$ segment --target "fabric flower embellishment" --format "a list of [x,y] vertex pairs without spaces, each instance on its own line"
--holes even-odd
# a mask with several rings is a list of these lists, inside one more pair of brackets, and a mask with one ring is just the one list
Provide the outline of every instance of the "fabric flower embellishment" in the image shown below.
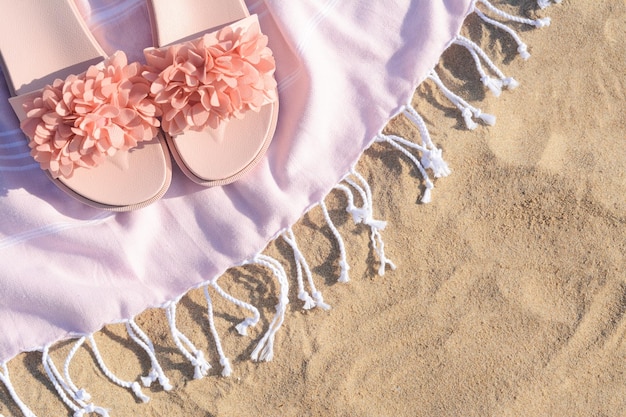
[[268,47],[268,38],[261,33],[257,17],[251,16],[215,32],[206,34],[196,39],[161,48],[150,48],[144,51],[147,62],[145,77],[152,83],[150,92],[155,101],[162,108],[162,128],[171,135],[176,136],[188,129],[196,131],[201,131],[208,127],[215,129],[220,123],[233,117],[241,119],[247,110],[258,111],[263,105],[276,100],[275,62],[272,52]]
[[126,55],[122,52],[117,52],[102,63],[91,67],[82,75],[69,75],[65,80],[57,79],[24,104],[26,117],[21,123],[21,128],[30,139],[29,144],[33,158],[56,179],[60,176],[71,177],[77,167],[93,167],[120,151],[125,151],[137,146],[139,142],[151,140],[158,133],[160,110],[149,95],[150,84],[142,75],[142,66],[138,63],[128,64]]

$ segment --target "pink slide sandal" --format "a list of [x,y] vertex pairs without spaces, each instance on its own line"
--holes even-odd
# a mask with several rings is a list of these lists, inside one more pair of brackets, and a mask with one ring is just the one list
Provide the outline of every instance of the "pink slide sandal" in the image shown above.
[[158,129],[160,110],[149,95],[150,83],[142,76],[143,68],[137,63],[128,64],[122,51],[108,58],[86,27],[72,0],[22,0],[10,2],[3,0],[0,15],[0,49],[6,77],[14,97],[9,100],[21,122],[22,129],[30,139],[31,154],[40,164],[56,185],[80,201],[97,208],[119,211],[141,208],[157,200],[166,192],[171,180],[171,163],[166,143]]
[[275,131],[278,114],[278,98],[274,76],[275,64],[271,50],[267,46],[267,37],[261,33],[256,15],[250,15],[243,0],[187,0],[183,1],[151,0],[152,20],[156,48],[149,48],[144,51],[147,61],[148,77],[152,83],[151,93],[163,111],[162,124],[172,155],[182,170],[192,181],[205,186],[223,185],[235,181],[252,169],[265,153]]

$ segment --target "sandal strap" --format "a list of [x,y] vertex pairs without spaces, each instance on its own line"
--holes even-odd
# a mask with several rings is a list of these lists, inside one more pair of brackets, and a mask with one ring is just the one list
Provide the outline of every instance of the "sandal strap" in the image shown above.
[[69,178],[76,167],[94,167],[115,153],[133,148],[140,142],[152,140],[158,133],[160,110],[149,95],[150,83],[142,76],[143,66],[138,63],[128,64],[125,53],[119,51],[98,65],[93,65],[85,72],[79,75],[70,75],[64,80],[58,79],[41,90],[14,98],[10,102],[21,121],[20,126],[29,139],[29,145],[33,158],[56,179],[60,176]]
[[195,39],[160,48],[147,48],[144,52],[147,63],[145,77],[151,81],[150,93],[154,100],[162,108],[162,128],[171,135],[176,136],[187,130],[201,131],[209,127],[215,130],[221,123],[233,118],[242,118],[245,112],[252,110],[258,112],[262,106],[276,101],[275,61],[266,36],[261,31],[257,15],[252,15],[213,32],[206,33]]

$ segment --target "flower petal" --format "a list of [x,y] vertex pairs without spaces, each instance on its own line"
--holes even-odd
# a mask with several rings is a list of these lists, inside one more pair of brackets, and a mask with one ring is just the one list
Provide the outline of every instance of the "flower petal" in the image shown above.
[[124,52],[117,52],[102,64],[89,67],[85,73],[78,75],[70,75],[64,80],[56,80],[42,90],[41,94],[24,105],[26,117],[20,124],[30,141],[31,154],[43,169],[48,169],[53,177],[71,176],[76,168],[89,168],[97,165],[121,149],[128,149],[139,142],[153,138],[159,125],[157,117],[161,113],[149,93],[150,87],[148,79],[140,75],[145,72],[144,67],[137,63],[128,64]]
[[172,135],[176,135],[187,129],[199,130],[210,127],[215,128],[222,122],[234,117],[242,117],[245,111],[251,110],[258,111],[262,105],[276,99],[275,82],[265,81],[273,78],[275,65],[271,50],[267,47],[268,39],[261,33],[259,24],[255,17],[250,17],[244,20],[193,40],[158,49],[150,48],[144,51],[148,65],[143,75],[144,79],[152,81],[150,94],[161,107],[163,114],[162,128]]

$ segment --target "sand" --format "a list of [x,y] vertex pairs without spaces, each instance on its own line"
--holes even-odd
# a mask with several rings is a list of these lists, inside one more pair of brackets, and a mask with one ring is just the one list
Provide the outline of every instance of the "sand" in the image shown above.
[[[515,76],[521,87],[495,98],[485,93],[469,55],[458,47],[447,51],[438,70],[447,85],[487,113],[498,115],[497,126],[466,131],[460,116],[429,81],[416,91],[415,102],[454,174],[436,181],[432,204],[421,205],[420,175],[406,158],[386,145],[374,144],[357,166],[373,187],[376,217],[389,221],[383,235],[387,255],[399,267],[379,277],[366,226],[355,226],[344,209],[346,201],[341,193],[333,193],[326,202],[347,246],[351,282],[336,284],[338,249],[318,207],[307,215],[293,228],[331,311],[303,311],[293,287],[285,324],[277,336],[273,362],[256,364],[247,359],[272,315],[277,293],[276,284],[262,268],[249,267],[232,270],[218,281],[226,290],[261,307],[262,322],[244,338],[233,329],[246,313],[214,296],[217,329],[234,368],[232,376],[224,379],[206,323],[206,307],[201,290],[192,292],[179,306],[178,327],[206,352],[213,366],[207,378],[193,381],[193,367],[176,351],[162,310],[147,311],[136,319],[156,343],[158,356],[175,389],[166,393],[157,387],[145,390],[153,399],[147,404],[137,403],[130,392],[109,383],[95,366],[91,350],[81,347],[70,367],[75,383],[90,390],[97,404],[109,408],[115,416],[626,416],[626,154],[623,143],[626,133],[625,83],[626,2],[613,0],[567,1],[537,13],[554,19],[550,28],[521,31],[533,58],[521,61],[508,37],[470,18],[467,34],[479,42],[506,74]],[[8,364],[17,391],[38,416],[69,415],[43,374],[39,353],[22,354]],[[146,356],[130,341],[121,325],[112,325],[95,335],[108,366],[122,378],[133,379],[150,368]],[[289,247],[280,240],[265,251],[283,262],[292,276],[295,272]],[[4,390],[0,390],[0,412],[6,416],[21,415]],[[417,134],[405,119],[397,119],[387,129],[410,138]],[[71,344],[55,347],[52,355],[60,367]],[[508,10],[527,12],[532,1],[515,2]]]

